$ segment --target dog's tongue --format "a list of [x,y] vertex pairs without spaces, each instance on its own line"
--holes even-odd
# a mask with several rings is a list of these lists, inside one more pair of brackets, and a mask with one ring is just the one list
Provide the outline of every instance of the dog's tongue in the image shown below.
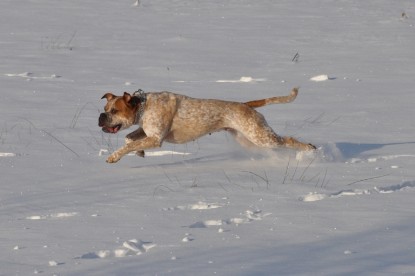
[[112,133],[116,133],[118,130],[118,128],[116,127],[111,127],[113,128],[108,128],[109,132]]
[[120,126],[118,125],[114,127],[107,127],[103,128],[105,129],[105,132],[112,133],[114,134],[118,132],[120,128]]

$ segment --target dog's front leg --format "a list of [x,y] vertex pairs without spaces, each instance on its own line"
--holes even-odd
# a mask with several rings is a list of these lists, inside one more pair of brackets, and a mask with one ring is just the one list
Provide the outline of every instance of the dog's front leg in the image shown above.
[[[143,139],[147,136],[146,135],[143,129],[141,127],[136,130],[128,134],[125,138],[125,144],[129,144],[134,141],[138,140]],[[145,154],[144,150],[138,150],[136,153],[137,156],[144,157],[145,155]]]
[[120,160],[122,157],[130,152],[135,151],[139,152],[145,150],[145,149],[156,148],[161,146],[162,141],[160,138],[156,137],[145,137],[145,138],[138,140],[132,141],[114,152],[107,158],[106,162],[110,163],[114,163]]

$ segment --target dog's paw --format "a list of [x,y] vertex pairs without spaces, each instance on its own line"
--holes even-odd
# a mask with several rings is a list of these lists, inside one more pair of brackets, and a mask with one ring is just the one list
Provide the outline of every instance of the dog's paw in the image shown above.
[[119,161],[121,157],[120,158],[119,154],[115,153],[113,153],[107,158],[106,162],[109,163],[115,163]]
[[317,147],[310,143],[307,145],[306,151],[307,150],[308,151],[312,151],[317,149]]

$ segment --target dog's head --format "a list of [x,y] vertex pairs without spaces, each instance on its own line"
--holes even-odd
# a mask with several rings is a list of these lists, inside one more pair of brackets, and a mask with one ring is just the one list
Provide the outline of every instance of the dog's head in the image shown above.
[[106,93],[102,98],[107,100],[107,103],[104,108],[105,112],[100,114],[98,124],[104,132],[111,133],[116,133],[121,130],[128,128],[135,123],[136,116],[137,112],[140,102],[138,98],[132,96],[125,91],[123,96],[116,96],[111,93]]

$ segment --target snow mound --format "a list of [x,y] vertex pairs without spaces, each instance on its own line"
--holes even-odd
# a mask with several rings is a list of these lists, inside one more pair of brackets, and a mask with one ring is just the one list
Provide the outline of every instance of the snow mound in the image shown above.
[[216,83],[247,83],[262,82],[267,80],[264,78],[254,78],[247,76],[242,76],[240,79],[236,80],[217,80]]
[[[181,155],[185,156],[187,155],[191,155],[191,153],[185,152],[170,151],[166,150],[167,151],[155,151],[145,152],[145,156],[148,157],[157,157],[162,156],[177,155]],[[98,153],[98,156],[110,155],[109,150],[105,149],[100,149]],[[137,154],[134,152],[132,152],[126,155],[132,156],[134,156]]]
[[189,228],[208,228],[214,226],[218,226],[236,224],[234,225],[245,224],[250,223],[254,221],[259,221],[263,219],[265,217],[271,215],[271,213],[262,213],[262,210],[247,210],[243,215],[242,217],[238,217],[226,219],[211,220],[199,221],[190,225],[189,224]]
[[4,76],[11,77],[17,77],[24,78],[28,80],[37,79],[54,79],[61,78],[61,76],[56,74],[44,75],[39,76],[35,76],[34,73],[30,72],[26,72],[22,73],[10,73],[4,74]]
[[415,181],[407,181],[400,184],[378,188],[377,186],[372,189],[356,189],[342,190],[338,192],[326,194],[322,193],[310,193],[306,195],[299,198],[300,201],[307,202],[313,202],[322,200],[328,198],[339,198],[345,196],[350,196],[369,195],[377,193],[382,194],[387,194],[395,192],[402,191],[415,188]]
[[63,212],[61,213],[56,213],[45,215],[34,215],[26,217],[27,220],[39,220],[54,219],[58,219],[74,217],[75,216],[79,214],[76,212]]
[[191,204],[184,206],[177,206],[173,207],[163,208],[163,211],[167,211],[184,210],[204,210],[215,209],[223,207],[223,205],[217,203],[213,203],[201,202],[201,201],[195,204]]
[[122,258],[122,257],[140,255],[147,252],[156,246],[156,244],[149,242],[145,242],[141,240],[133,239],[123,242],[122,246],[114,250],[101,250],[94,252],[90,252],[82,255],[77,259],[99,259],[111,257]]
[[324,74],[320,75],[318,75],[310,78],[311,81],[317,82],[321,82],[329,80],[334,80],[337,78],[333,77],[329,77],[328,75]]
[[14,153],[0,152],[0,157],[13,157],[17,155]]

